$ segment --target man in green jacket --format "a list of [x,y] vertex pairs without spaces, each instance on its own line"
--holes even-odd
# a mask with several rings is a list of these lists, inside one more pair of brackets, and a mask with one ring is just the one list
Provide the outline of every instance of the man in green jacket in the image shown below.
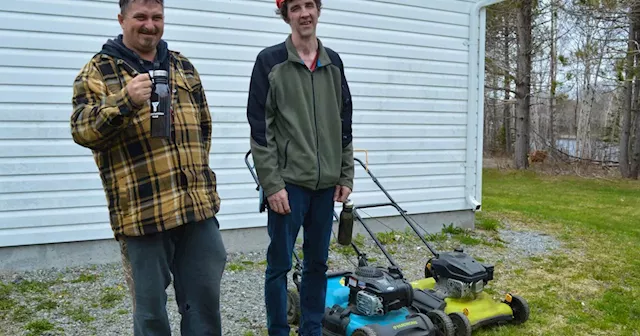
[[292,266],[292,251],[301,226],[304,230],[304,257],[301,290],[301,335],[321,336],[321,323],[325,309],[327,259],[333,219],[334,202],[345,202],[353,188],[354,167],[351,124],[352,118],[351,96],[344,72],[342,61],[337,53],[323,45],[316,35],[316,28],[322,4],[320,0],[276,0],[278,12],[291,29],[291,33],[284,42],[264,49],[258,54],[252,73],[247,111],[248,120],[251,127],[251,149],[258,177],[268,202],[268,231],[271,241],[268,248],[265,287],[265,299],[269,335],[289,336],[287,320],[287,285],[286,276]]

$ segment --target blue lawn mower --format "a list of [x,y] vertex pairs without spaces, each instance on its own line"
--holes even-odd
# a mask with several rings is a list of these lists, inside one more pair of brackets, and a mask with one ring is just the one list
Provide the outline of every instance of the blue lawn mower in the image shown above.
[[[358,214],[355,206],[346,212],[357,218],[389,262],[391,266],[370,266],[367,257],[349,238],[346,244],[344,235],[351,235],[351,230],[342,230],[341,224],[338,241],[341,245],[350,245],[358,256],[358,265],[355,272],[356,278],[352,274],[348,274],[345,279],[335,279],[330,276],[328,286],[334,290],[335,301],[331,302],[329,289],[326,305],[330,307],[333,303],[332,309],[327,310],[324,323],[326,335],[344,335],[343,330],[345,324],[352,321],[346,318],[353,315],[348,315],[349,309],[355,306],[357,311],[367,316],[365,321],[369,323],[373,322],[370,316],[375,316],[388,322],[393,322],[390,327],[394,328],[396,322],[402,325],[413,322],[402,320],[414,316],[424,315],[432,322],[434,330],[432,335],[441,336],[471,336],[457,332],[458,325],[455,321],[455,317],[465,318],[462,314],[454,316],[446,314],[443,310],[444,302],[440,299],[421,289],[416,289],[406,281],[400,268],[385,248]],[[423,333],[407,332],[394,333],[391,329],[374,328],[371,332],[356,335],[423,335]],[[385,301],[391,303],[400,297],[404,298],[399,309],[395,311],[388,309]],[[347,285],[350,289],[349,298],[340,297],[344,291],[345,281],[350,281]],[[297,258],[296,272],[300,272],[300,262]],[[334,216],[340,223],[344,222],[334,211]],[[355,289],[356,303],[353,302],[354,288],[361,288]],[[342,210],[341,217],[346,211]],[[326,331],[335,331],[331,333]]]
[[[454,328],[450,317],[441,310],[435,310],[425,313],[419,311],[413,307],[415,289],[407,282],[389,254],[383,249],[392,266],[386,268],[367,265],[366,256],[360,252],[355,244],[350,243],[359,258],[359,264],[354,271],[331,272],[327,274],[327,291],[325,301],[325,315],[323,321],[323,335],[328,336],[454,336]],[[296,263],[292,278],[296,288],[288,290],[288,322],[294,325],[299,322],[300,312],[300,286],[302,275],[302,263],[294,250]],[[267,204],[264,192],[249,161],[250,150],[245,156],[245,161],[257,185],[256,189],[259,193],[259,212],[265,212]],[[382,246],[374,235],[377,245]]]

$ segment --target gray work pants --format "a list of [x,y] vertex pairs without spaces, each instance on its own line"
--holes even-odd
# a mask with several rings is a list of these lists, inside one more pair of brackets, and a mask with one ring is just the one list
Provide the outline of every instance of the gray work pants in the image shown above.
[[226,263],[227,254],[219,230],[218,219],[212,218],[200,222],[190,223],[168,231],[141,237],[119,237],[127,281],[132,295],[133,309],[134,336],[171,336],[170,326],[166,309],[167,296],[166,292],[173,273],[177,305],[182,318],[180,324],[181,336],[201,335],[221,336],[220,295],[220,282]]

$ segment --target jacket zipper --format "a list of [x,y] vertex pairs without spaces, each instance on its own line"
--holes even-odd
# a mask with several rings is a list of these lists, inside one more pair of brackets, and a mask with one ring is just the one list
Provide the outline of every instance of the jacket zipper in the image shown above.
[[316,155],[317,159],[318,175],[316,186],[316,189],[318,189],[320,181],[321,171],[319,153],[319,138],[318,131],[317,118],[315,97],[315,93],[314,76],[313,71],[311,71],[312,92],[313,102],[313,109],[314,115],[316,142]]

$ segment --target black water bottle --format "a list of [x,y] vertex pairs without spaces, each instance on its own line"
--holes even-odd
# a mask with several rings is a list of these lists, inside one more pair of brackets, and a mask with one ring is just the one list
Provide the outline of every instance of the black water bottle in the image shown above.
[[344,246],[351,244],[352,240],[353,225],[354,221],[353,216],[353,203],[351,200],[347,200],[343,205],[340,215],[338,233],[338,243]]
[[155,138],[169,138],[171,133],[171,124],[172,120],[171,109],[171,97],[168,82],[168,73],[164,70],[154,70],[150,72],[153,85],[153,88],[151,96],[151,110],[150,114],[151,118],[151,136]]

